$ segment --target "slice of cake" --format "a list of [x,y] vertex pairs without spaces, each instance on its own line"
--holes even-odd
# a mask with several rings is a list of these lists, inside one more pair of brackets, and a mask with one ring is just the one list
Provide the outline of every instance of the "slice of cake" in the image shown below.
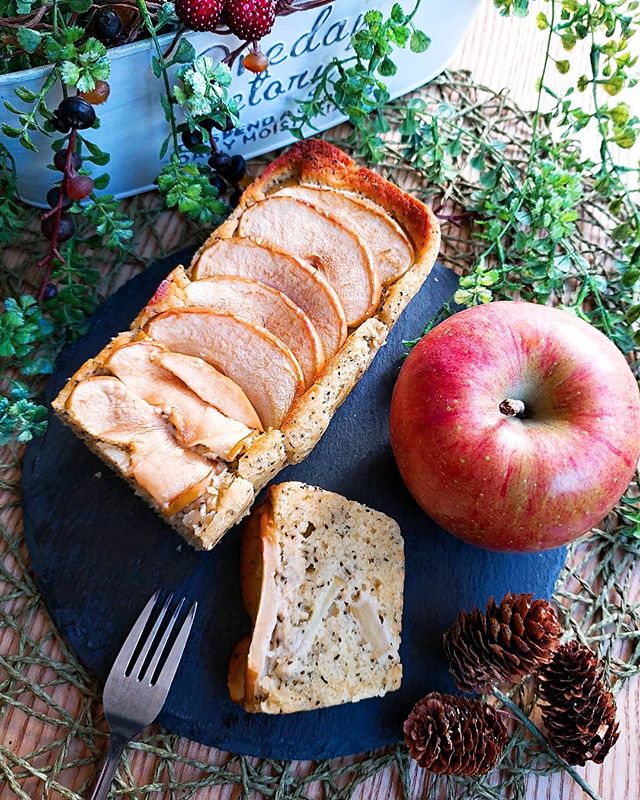
[[402,672],[399,653],[403,600],[404,566],[403,541],[397,523],[388,516],[331,492],[294,481],[270,487],[265,502],[253,510],[244,527],[241,568],[244,603],[253,621],[252,637],[241,641],[232,656],[229,671],[230,697],[251,712],[288,713],[335,705],[383,695],[400,687]]

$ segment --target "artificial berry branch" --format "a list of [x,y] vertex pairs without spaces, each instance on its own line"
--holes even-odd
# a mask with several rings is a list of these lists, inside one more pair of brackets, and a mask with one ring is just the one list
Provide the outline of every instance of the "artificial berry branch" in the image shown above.
[[[75,224],[72,217],[66,212],[74,202],[83,200],[91,195],[94,189],[93,178],[78,173],[83,161],[77,151],[78,139],[78,130],[91,127],[96,119],[96,113],[91,103],[81,95],[65,96],[52,116],[51,123],[55,129],[62,133],[69,133],[65,149],[59,150],[54,157],[54,166],[63,173],[60,185],[52,188],[46,197],[52,208],[41,216],[41,231],[49,240],[48,252],[36,265],[44,270],[37,296],[38,300],[43,300],[47,291],[51,274],[56,262],[62,264],[64,259],[59,250],[59,244],[70,239],[75,234]],[[108,97],[109,89],[107,82],[96,83],[92,92],[86,95],[99,103]]]
[[44,270],[37,296],[39,301],[43,299],[55,261],[63,262],[63,258],[58,249],[58,243],[64,241],[72,236],[75,228],[73,221],[68,215],[63,215],[63,208],[67,199],[66,190],[69,179],[76,174],[73,163],[77,134],[77,130],[73,129],[70,134],[65,153],[63,179],[53,207],[42,215],[41,220],[42,233],[50,237],[50,242],[47,254],[38,262],[37,267]]

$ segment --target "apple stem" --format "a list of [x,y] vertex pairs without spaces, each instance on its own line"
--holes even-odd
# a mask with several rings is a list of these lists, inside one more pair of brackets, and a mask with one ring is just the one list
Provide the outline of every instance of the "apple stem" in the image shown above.
[[506,708],[521,722],[532,735],[536,739],[541,742],[552,759],[568,773],[572,778],[592,800],[603,800],[595,791],[573,767],[560,756],[554,750],[545,736],[522,710],[519,706],[512,701],[509,697],[495,687],[491,687],[491,692],[502,704]]
[[506,416],[513,417],[524,418],[526,407],[524,402],[520,400],[507,398],[500,403],[499,408],[500,412]]

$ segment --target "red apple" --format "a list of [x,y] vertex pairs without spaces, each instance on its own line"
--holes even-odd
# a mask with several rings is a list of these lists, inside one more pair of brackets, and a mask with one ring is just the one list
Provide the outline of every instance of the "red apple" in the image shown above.
[[569,543],[599,523],[626,490],[640,457],[640,398],[636,382],[623,355],[603,334],[571,313],[531,303],[506,301],[475,307],[456,314],[429,332],[412,351],[402,368],[392,398],[390,424],[392,446],[403,479],[420,506],[444,528],[468,542],[493,550],[536,551]]

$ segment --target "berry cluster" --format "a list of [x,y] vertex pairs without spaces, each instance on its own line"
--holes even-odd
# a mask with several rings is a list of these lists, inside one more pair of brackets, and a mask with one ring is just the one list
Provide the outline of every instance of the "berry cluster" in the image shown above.
[[62,173],[62,180],[51,188],[47,194],[47,202],[50,207],[41,217],[41,233],[50,241],[49,252],[37,265],[45,270],[38,297],[48,299],[55,295],[57,289],[49,281],[54,262],[63,260],[58,248],[59,244],[69,240],[75,234],[75,221],[68,211],[74,202],[83,200],[90,196],[94,189],[94,182],[90,176],[78,173],[82,166],[82,158],[79,152],[78,131],[92,127],[97,119],[94,105],[98,105],[106,101],[110,92],[109,84],[99,80],[92,91],[66,97],[60,103],[51,116],[50,123],[54,130],[64,134],[69,134],[66,145],[55,153],[53,161],[55,169]]
[[186,126],[182,127],[181,133],[182,143],[190,151],[202,150],[206,146],[210,148],[211,154],[208,159],[208,164],[211,169],[210,182],[216,189],[219,196],[224,195],[230,187],[232,191],[229,200],[230,205],[234,207],[238,204],[242,191],[240,184],[246,173],[246,163],[244,157],[238,154],[232,156],[219,150],[213,135],[213,129],[224,130],[229,130],[233,127],[231,121],[227,119],[227,125],[223,127],[210,119],[206,118],[199,121],[199,125],[208,133],[209,143],[205,145],[202,133],[199,129],[192,130]]
[[178,18],[188,27],[197,31],[215,31],[220,24],[226,25],[230,32],[246,43],[251,43],[251,51],[244,57],[243,64],[247,70],[257,73],[265,72],[269,63],[268,59],[260,50],[258,41],[270,32],[274,23],[276,14],[276,0],[176,0],[175,8]]

